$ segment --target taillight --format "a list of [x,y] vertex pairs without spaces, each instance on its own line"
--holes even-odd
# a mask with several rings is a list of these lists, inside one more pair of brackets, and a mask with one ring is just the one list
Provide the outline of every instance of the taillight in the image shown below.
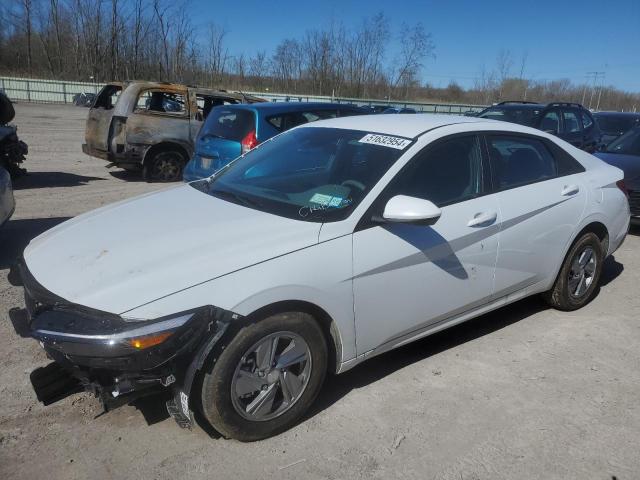
[[241,153],[243,154],[249,151],[258,145],[258,141],[257,139],[255,130],[251,130],[241,141]]
[[624,193],[627,198],[629,198],[629,190],[628,190],[624,181],[625,180],[620,180],[616,182],[616,186]]

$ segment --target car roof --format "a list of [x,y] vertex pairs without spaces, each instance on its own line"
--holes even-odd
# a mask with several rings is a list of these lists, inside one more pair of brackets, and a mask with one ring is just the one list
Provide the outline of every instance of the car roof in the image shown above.
[[598,112],[594,113],[594,116],[598,116],[605,117],[603,116],[620,117],[640,117],[640,112],[625,112],[605,111],[600,111],[602,112]]
[[[494,120],[460,116],[461,115],[431,114],[418,113],[413,115],[362,115],[323,120],[305,124],[301,127],[316,127],[348,129],[413,138],[429,130],[447,125],[477,123],[483,122],[491,125],[506,124],[505,130],[513,130],[510,124]],[[523,131],[531,130],[523,127]]]
[[244,104],[226,105],[222,108],[243,109],[250,109],[260,113],[272,114],[301,111],[312,109],[332,109],[345,108],[366,111],[354,104],[321,102],[263,102],[265,103],[249,104]]
[[542,109],[546,107],[546,104],[530,103],[507,103],[503,104],[498,104],[487,107],[487,110],[492,109],[501,109],[505,110],[512,109]]

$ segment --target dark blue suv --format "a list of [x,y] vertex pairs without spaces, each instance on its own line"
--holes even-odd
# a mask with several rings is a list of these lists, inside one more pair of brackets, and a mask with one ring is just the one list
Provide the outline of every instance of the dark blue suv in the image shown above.
[[522,101],[505,101],[487,108],[481,112],[477,116],[481,118],[488,118],[516,123],[539,129],[557,136],[580,149],[593,153],[600,146],[602,133],[589,110],[577,103],[559,102],[544,104]]
[[184,181],[191,181],[209,176],[242,154],[250,150],[260,143],[280,133],[299,125],[318,120],[338,117],[367,114],[367,110],[352,104],[322,103],[283,102],[281,103],[269,103],[226,105],[214,108],[208,116],[197,137],[195,147],[195,153],[184,169],[183,177]]

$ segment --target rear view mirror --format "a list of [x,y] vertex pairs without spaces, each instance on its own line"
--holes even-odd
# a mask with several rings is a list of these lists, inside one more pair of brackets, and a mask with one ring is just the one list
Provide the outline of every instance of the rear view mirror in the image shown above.
[[424,225],[433,225],[441,215],[441,210],[434,204],[428,200],[402,195],[398,195],[391,198],[385,206],[383,214],[383,220],[390,222],[406,223]]

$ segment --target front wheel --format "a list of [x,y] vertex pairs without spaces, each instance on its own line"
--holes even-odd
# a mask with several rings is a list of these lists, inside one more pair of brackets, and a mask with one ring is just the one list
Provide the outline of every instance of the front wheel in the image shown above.
[[315,399],[325,378],[327,367],[327,348],[323,333],[314,318],[304,313],[292,312],[272,316],[241,329],[224,349],[217,360],[211,364],[202,378],[201,403],[204,417],[216,430],[225,436],[243,441],[252,441],[270,437],[291,427],[303,416]]
[[586,233],[575,242],[566,257],[552,289],[544,294],[543,298],[554,308],[568,311],[580,308],[592,300],[596,293],[602,269],[604,254],[600,240],[594,233]]

